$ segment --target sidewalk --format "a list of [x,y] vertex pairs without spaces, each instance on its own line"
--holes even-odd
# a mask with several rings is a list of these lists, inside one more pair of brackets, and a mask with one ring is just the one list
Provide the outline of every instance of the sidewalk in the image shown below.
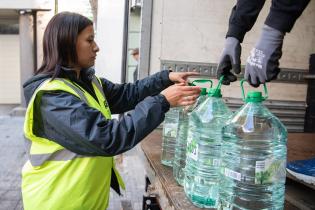
[[22,209],[21,195],[20,188],[21,179],[20,175],[21,169],[26,159],[24,149],[22,131],[24,118],[20,117],[0,116],[0,181],[0,210]]
[[[24,117],[12,117],[6,114],[3,110],[0,110],[0,183],[0,210],[18,210],[23,209],[22,204],[20,188],[21,180],[21,169],[26,159],[26,155],[24,149],[23,129]],[[126,184],[126,191],[122,192],[123,196],[119,197],[115,192],[111,191],[109,207],[108,210],[118,210],[122,209],[122,202],[125,206],[130,204],[133,210],[142,210],[142,195],[144,194],[145,182],[145,171],[142,162],[137,153],[140,151],[137,147],[125,153],[123,154],[122,162],[116,164]]]

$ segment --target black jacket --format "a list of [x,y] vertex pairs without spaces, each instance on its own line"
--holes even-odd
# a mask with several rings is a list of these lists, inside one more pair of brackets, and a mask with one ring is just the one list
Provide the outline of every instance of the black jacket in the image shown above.
[[[237,4],[233,8],[230,16],[229,23],[229,28],[227,33],[227,37],[233,37],[237,38],[241,42],[242,42],[246,33],[251,29],[255,22],[266,0],[237,0]],[[296,20],[302,13],[310,1],[311,0],[272,0],[272,4],[268,15],[265,21],[265,24],[282,32],[290,32],[293,27]]]
[[[144,79],[137,81],[133,84],[115,84],[103,78],[101,78],[105,95],[112,114],[122,113],[135,109],[125,114],[118,120],[116,119],[108,120],[97,110],[88,106],[87,104],[75,96],[66,92],[60,91],[45,93],[42,96],[35,99],[34,109],[34,133],[41,137],[49,139],[61,145],[71,151],[81,155],[104,156],[113,156],[124,152],[132,148],[154,129],[164,120],[164,114],[169,110],[169,104],[163,95],[158,93],[173,83],[169,79],[169,71],[162,71]],[[91,77],[94,71],[87,70],[83,71],[79,80],[77,80],[73,71],[63,70],[60,77],[68,78],[75,82],[96,98],[91,83]],[[30,79],[23,85],[25,98],[28,103],[36,88],[44,81],[51,77],[48,75],[37,75]]]

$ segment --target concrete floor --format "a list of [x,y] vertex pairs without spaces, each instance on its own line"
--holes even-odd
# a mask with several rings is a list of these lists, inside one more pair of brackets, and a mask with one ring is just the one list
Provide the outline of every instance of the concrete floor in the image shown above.
[[[20,187],[21,181],[21,169],[26,159],[24,148],[23,127],[24,117],[12,116],[8,115],[10,108],[1,108],[0,110],[0,185],[0,210],[18,210],[23,209]],[[144,194],[145,180],[145,170],[142,161],[138,154],[140,150],[137,146],[135,148],[123,154],[122,158],[119,158],[120,163],[116,164],[126,184],[126,190],[120,198],[115,192],[111,192],[110,199],[109,210],[118,210],[122,209],[122,203],[127,204],[131,204],[133,210],[142,210],[142,195]]]
[[22,117],[18,117],[0,116],[0,181],[0,209],[3,210],[19,209],[23,209],[22,206],[20,188],[21,177],[20,176],[21,169],[26,159],[23,142],[22,130],[24,118]]

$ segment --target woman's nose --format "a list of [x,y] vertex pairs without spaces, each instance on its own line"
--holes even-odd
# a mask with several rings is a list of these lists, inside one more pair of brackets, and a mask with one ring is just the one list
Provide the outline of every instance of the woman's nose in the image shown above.
[[95,42],[95,45],[93,49],[96,53],[97,52],[100,50],[97,44]]

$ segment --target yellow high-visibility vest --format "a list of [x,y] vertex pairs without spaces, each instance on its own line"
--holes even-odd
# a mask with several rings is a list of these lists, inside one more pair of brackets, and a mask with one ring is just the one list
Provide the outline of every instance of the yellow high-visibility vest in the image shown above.
[[94,77],[92,83],[98,102],[87,92],[80,88],[69,80],[65,79],[49,79],[43,82],[34,93],[27,108],[24,126],[24,134],[29,147],[29,158],[22,170],[22,193],[24,210],[85,210],[89,209],[102,210],[107,209],[109,198],[112,167],[116,175],[121,188],[125,189],[122,179],[116,170],[113,157],[93,156],[83,156],[70,151],[55,142],[48,139],[37,136],[33,133],[33,119],[35,98],[41,96],[43,92],[50,91],[64,91],[76,96],[92,107],[100,111],[106,119],[111,119],[111,114],[100,82],[98,78]]

